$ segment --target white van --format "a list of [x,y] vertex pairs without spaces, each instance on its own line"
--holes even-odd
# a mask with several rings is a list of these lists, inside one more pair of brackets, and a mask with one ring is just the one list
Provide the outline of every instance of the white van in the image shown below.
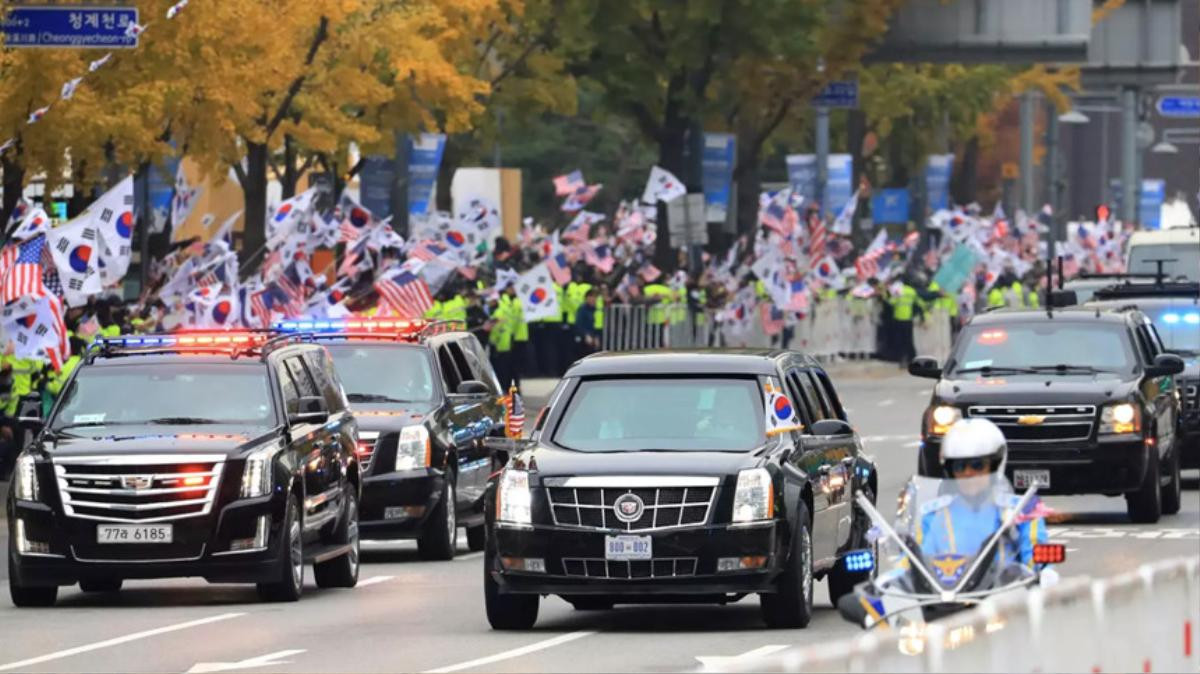
[[1152,260],[1173,260],[1163,264],[1163,270],[1168,279],[1184,279],[1195,282],[1200,282],[1200,227],[1189,227],[1164,230],[1139,231],[1132,234],[1129,243],[1126,261],[1126,269],[1127,273],[1152,274],[1157,273],[1157,264]]

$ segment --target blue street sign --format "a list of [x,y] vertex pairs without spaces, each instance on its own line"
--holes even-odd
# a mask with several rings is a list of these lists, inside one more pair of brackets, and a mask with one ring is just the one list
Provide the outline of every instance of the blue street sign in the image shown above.
[[11,48],[40,47],[73,48],[137,48],[138,36],[126,34],[129,26],[138,23],[138,8],[129,6],[115,7],[101,7],[78,5],[59,5],[55,6],[9,6],[3,20],[4,46]]
[[1157,110],[1161,116],[1177,118],[1200,118],[1200,97],[1192,96],[1165,96],[1158,99]]
[[703,166],[702,179],[706,204],[706,221],[711,222],[726,222],[731,196],[731,185],[736,156],[736,136],[732,134],[716,133],[704,133],[705,143],[702,160]]
[[830,82],[813,100],[814,105],[832,108],[858,108],[858,83],[855,79],[848,81],[838,81]]
[[905,188],[878,189],[874,194],[872,200],[872,213],[874,224],[902,224],[908,221],[910,208],[909,191]]
[[410,145],[409,168],[408,203],[410,215],[424,215],[434,210],[434,190],[447,139],[444,134],[422,133],[408,138]]

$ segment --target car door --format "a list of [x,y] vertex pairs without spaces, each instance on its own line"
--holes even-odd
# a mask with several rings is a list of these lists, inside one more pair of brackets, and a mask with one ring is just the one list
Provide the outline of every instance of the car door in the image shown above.
[[[463,496],[469,496],[472,503],[481,503],[490,469],[490,452],[482,442],[491,432],[499,414],[499,423],[503,425],[503,411],[495,409],[496,392],[490,388],[487,392],[463,398],[461,407],[467,429],[459,435],[459,453],[467,460],[460,462],[469,483],[469,492]],[[470,335],[462,335],[449,342],[447,348],[464,380],[480,381],[486,384],[478,367],[471,362],[469,340],[475,341]]]
[[[836,546],[839,548],[847,542],[851,533],[853,518],[853,474],[859,450],[856,437],[852,431],[841,435],[831,436],[832,444],[829,450],[832,463],[829,481],[831,508],[836,510]],[[847,421],[839,400],[826,373],[818,369],[809,369],[807,373],[820,400],[825,418]]]
[[[1171,448],[1177,423],[1174,396],[1174,379],[1171,375],[1161,377],[1147,378],[1143,383],[1143,392],[1149,400],[1153,400],[1155,421],[1156,441],[1161,456]],[[1136,330],[1147,355],[1147,365],[1152,365],[1156,357],[1163,352],[1160,342],[1152,324],[1148,319],[1143,318]]]
[[787,461],[808,476],[813,497],[812,532],[814,559],[824,559],[833,555],[837,549],[834,543],[836,532],[836,510],[831,509],[835,502],[831,497],[829,485],[832,466],[830,458],[834,440],[813,435],[811,430],[813,423],[822,419],[820,408],[810,382],[800,366],[792,366],[787,369],[785,386],[789,396],[796,403],[804,428],[800,437],[799,451],[792,454]]
[[[306,478],[307,492],[304,507],[305,530],[311,532],[317,530],[335,517],[340,510],[342,467],[337,447],[329,429],[329,423],[305,423],[298,425],[294,432],[307,439],[309,452],[306,458]],[[298,399],[322,396],[306,364],[303,353],[297,353],[283,358],[283,364],[296,390]]]
[[459,349],[458,358],[451,349],[453,340],[444,340],[433,346],[447,401],[445,437],[449,454],[448,465],[452,463],[457,507],[464,509],[477,498],[477,478],[470,449],[474,442],[474,432],[471,426],[475,420],[477,405],[470,399],[456,394],[459,384],[471,378],[468,369],[465,375],[458,369],[464,360]]
[[326,452],[330,460],[340,467],[339,471],[343,477],[347,476],[350,462],[356,457],[355,447],[357,442],[357,424],[349,411],[348,404],[328,353],[322,348],[315,348],[307,351],[304,355],[305,363],[320,395],[325,401],[329,416],[326,426]]

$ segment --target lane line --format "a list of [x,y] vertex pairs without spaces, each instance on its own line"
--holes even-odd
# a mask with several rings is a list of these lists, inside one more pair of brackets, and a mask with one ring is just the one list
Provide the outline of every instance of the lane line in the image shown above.
[[894,399],[889,398],[880,401],[877,406],[880,407],[888,407],[894,404]]
[[394,579],[394,576],[376,576],[358,582],[356,587],[364,587],[388,581]]
[[61,659],[138,640],[235,618],[246,615],[242,612],[220,614],[205,618],[148,630],[55,652],[16,662],[0,665],[0,671],[5,671],[24,668],[50,661]]
[[904,444],[903,447],[908,448],[913,448],[920,447],[923,443],[919,440],[910,442]]
[[518,657],[557,646],[572,641],[596,634],[596,631],[576,631],[507,651],[461,663],[427,671],[426,674],[444,674],[473,668]]

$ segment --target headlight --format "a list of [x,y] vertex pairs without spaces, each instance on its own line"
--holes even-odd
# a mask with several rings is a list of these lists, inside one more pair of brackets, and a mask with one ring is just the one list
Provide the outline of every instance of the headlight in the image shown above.
[[429,433],[423,425],[417,425],[404,427],[400,433],[394,471],[402,471],[429,466],[431,459],[431,447]]
[[36,472],[36,463],[34,457],[28,453],[22,453],[17,459],[15,471],[16,475],[15,498],[19,500],[34,501],[39,500],[40,492]]
[[1130,403],[1119,403],[1105,406],[1101,412],[1100,434],[1120,434],[1141,432],[1141,414],[1138,406]]
[[241,498],[249,498],[263,496],[269,493],[272,487],[272,467],[275,456],[281,451],[282,447],[273,443],[250,452],[246,458],[240,494]]
[[939,405],[929,409],[927,427],[931,435],[944,435],[952,425],[962,419],[962,415],[961,410],[956,407],[944,405]]
[[497,520],[503,522],[528,525],[532,523],[532,502],[528,471],[506,469],[501,473],[497,497],[496,511]]
[[768,520],[773,517],[773,488],[771,476],[765,468],[755,468],[741,471],[738,476],[734,499],[733,512],[733,523],[742,523]]

